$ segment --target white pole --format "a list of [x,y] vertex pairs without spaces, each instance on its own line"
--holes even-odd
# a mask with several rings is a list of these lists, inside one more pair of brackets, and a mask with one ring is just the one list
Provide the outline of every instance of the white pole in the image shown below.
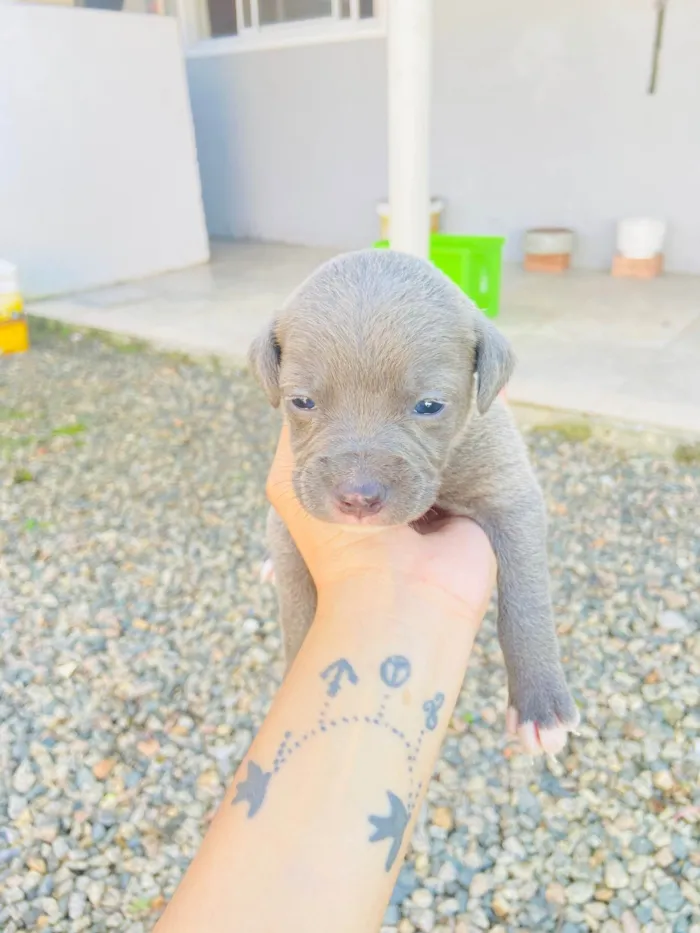
[[432,0],[388,0],[388,147],[390,230],[390,248],[427,258],[429,250],[430,218],[429,167],[429,119],[431,90]]

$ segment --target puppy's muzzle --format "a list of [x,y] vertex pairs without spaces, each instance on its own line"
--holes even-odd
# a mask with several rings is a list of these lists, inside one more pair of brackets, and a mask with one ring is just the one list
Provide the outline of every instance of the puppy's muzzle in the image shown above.
[[335,487],[333,491],[333,496],[336,506],[341,513],[361,519],[365,517],[379,513],[383,507],[387,496],[387,488],[376,482],[369,481],[358,483],[343,483]]

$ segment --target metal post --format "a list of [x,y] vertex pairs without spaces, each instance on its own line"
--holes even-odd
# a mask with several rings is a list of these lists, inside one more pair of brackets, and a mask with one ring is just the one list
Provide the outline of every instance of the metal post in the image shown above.
[[429,119],[431,88],[432,32],[432,0],[388,0],[388,141],[390,232],[391,248],[426,258],[429,252],[430,221],[429,162]]

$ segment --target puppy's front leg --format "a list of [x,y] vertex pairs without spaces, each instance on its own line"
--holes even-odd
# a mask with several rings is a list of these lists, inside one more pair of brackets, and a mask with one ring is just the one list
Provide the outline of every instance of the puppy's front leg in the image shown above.
[[544,502],[538,488],[534,487],[514,501],[480,517],[496,553],[498,564],[498,636],[504,655],[508,674],[509,704],[507,719],[509,731],[518,734],[526,750],[555,753],[565,746],[567,733],[577,727],[579,714],[567,686],[561,664],[551,606],[546,547],[546,523]]
[[269,509],[267,525],[267,535],[273,564],[279,607],[279,619],[283,634],[286,665],[288,670],[297,654],[312,623],[316,609],[317,596],[315,586],[304,561],[285,525],[274,510]]

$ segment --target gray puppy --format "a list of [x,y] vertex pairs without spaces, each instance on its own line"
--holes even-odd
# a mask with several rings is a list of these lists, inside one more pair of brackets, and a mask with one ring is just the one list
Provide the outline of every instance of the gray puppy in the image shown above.
[[[507,666],[509,697],[507,725],[529,751],[558,752],[578,722],[578,712],[567,687],[560,662],[550,603],[544,502],[521,438],[499,394],[510,375],[515,361],[507,341],[448,278],[427,262],[393,251],[367,250],[340,256],[318,268],[298,289],[250,350],[251,366],[273,406],[283,405],[295,459],[294,487],[302,506],[323,521],[398,524],[414,522],[434,507],[446,513],[471,517],[487,532],[498,560],[498,635]],[[276,579],[287,664],[292,662],[312,622],[317,596],[311,577],[286,528],[272,509],[267,528]]]

